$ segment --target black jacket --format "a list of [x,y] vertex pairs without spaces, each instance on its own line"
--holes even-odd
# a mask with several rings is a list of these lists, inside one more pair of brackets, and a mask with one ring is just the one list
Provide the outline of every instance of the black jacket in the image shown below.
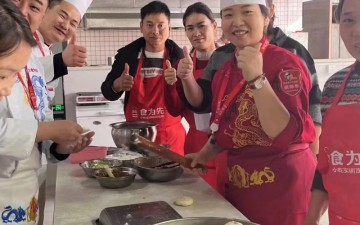
[[[132,42],[119,50],[115,57],[115,60],[112,66],[111,70],[107,76],[105,81],[102,83],[101,88],[102,93],[107,100],[113,101],[118,100],[122,96],[123,92],[115,93],[112,89],[112,85],[115,79],[121,76],[122,72],[123,72],[125,63],[129,63],[129,75],[134,76],[136,75],[138,63],[138,56],[141,49],[145,48],[145,39],[142,37]],[[168,52],[168,59],[172,65],[179,61],[183,56],[183,52],[181,48],[172,40],[168,39],[165,43],[165,46]],[[129,96],[129,92],[125,92],[125,108],[128,101]],[[158,88],[163,88],[162,86]]]

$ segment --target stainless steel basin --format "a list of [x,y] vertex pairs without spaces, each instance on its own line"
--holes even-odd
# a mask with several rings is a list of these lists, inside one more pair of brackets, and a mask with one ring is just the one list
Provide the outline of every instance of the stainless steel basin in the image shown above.
[[111,134],[113,139],[116,146],[120,148],[122,147],[126,147],[130,148],[130,149],[135,146],[132,145],[131,137],[133,134],[137,134],[150,140],[151,141],[155,141],[155,140],[157,134],[156,123],[147,122],[143,121],[138,121],[136,122],[123,122],[113,123],[109,125],[112,127]]

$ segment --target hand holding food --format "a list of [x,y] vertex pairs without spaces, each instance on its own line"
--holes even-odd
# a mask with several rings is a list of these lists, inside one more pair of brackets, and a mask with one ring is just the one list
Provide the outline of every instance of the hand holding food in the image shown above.
[[87,133],[82,135],[81,134],[79,139],[75,141],[65,143],[61,143],[57,146],[56,151],[57,153],[62,154],[69,154],[78,152],[82,150],[89,145],[92,141],[92,137],[94,136],[95,132],[91,131]]

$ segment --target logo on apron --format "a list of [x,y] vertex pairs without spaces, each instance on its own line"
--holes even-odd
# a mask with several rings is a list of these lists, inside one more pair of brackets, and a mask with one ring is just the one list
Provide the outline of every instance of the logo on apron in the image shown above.
[[333,167],[332,171],[333,173],[350,174],[360,174],[360,153],[356,152],[353,151],[355,150],[347,150],[345,154],[339,151],[335,150],[331,151],[329,148],[325,147],[324,150],[327,153],[329,157],[329,164]]
[[1,215],[2,221],[2,223],[18,223],[23,222],[26,220],[28,222],[36,222],[38,215],[38,209],[39,209],[37,200],[34,196],[29,204],[29,205],[26,210],[26,211],[21,207],[16,208],[11,206],[6,206],[4,210]]
[[295,95],[299,94],[302,89],[302,85],[301,72],[298,70],[284,70],[286,71],[282,71],[279,75],[280,83],[281,90],[285,93],[291,96],[295,96]]
[[33,197],[28,208],[27,209],[27,221],[29,222],[33,221],[36,222],[38,209],[39,207],[38,208],[38,203],[35,197]]
[[1,215],[2,221],[2,222],[6,224],[7,223],[14,223],[12,222],[18,223],[22,222],[26,220],[25,218],[26,214],[25,210],[20,207],[16,208],[18,209],[11,207],[13,206],[6,206],[4,211],[3,211]]
[[254,170],[251,174],[245,171],[246,170],[239,165],[237,165],[233,166],[233,167],[229,173],[229,181],[239,188],[250,188],[250,186],[260,186],[264,184],[271,183],[275,182],[275,173],[269,168],[271,167],[264,167],[263,171]]

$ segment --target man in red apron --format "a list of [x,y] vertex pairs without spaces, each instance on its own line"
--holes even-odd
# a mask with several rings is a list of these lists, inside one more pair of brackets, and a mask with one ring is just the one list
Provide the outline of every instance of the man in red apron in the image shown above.
[[166,108],[163,94],[176,95],[176,89],[171,93],[164,93],[164,88],[165,82],[163,74],[166,68],[166,60],[168,60],[173,64],[182,58],[182,50],[172,41],[168,39],[170,28],[170,11],[164,2],[154,1],[141,8],[141,22],[140,27],[143,37],[138,39],[126,46],[120,49],[115,57],[115,61],[110,72],[101,87],[102,93],[110,101],[118,100],[125,91],[125,115],[127,121],[146,121],[158,123],[157,130],[156,144],[168,144],[172,150],[182,155],[184,154],[184,148],[185,130],[181,123],[181,116],[174,117],[169,114]]
[[[315,170],[316,161],[308,145],[315,140],[315,131],[313,121],[308,113],[309,105],[309,91],[311,87],[310,75],[306,67],[300,59],[285,49],[269,44],[268,40],[264,35],[264,27],[270,25],[265,0],[222,0],[221,4],[222,14],[222,28],[226,36],[236,48],[231,59],[222,65],[213,77],[204,77],[197,80],[198,86],[192,90],[188,81],[183,80],[184,90],[189,102],[200,111],[205,110],[206,105],[211,104],[212,119],[210,127],[213,133],[211,138],[194,159],[193,166],[197,163],[203,164],[221,151],[228,150],[229,183],[225,193],[228,200],[251,221],[264,225],[301,225],[305,218],[309,206],[311,181]],[[192,93],[200,92],[200,98],[195,98]]]
[[314,178],[311,205],[306,221],[303,225],[309,225],[318,224],[321,216],[328,206],[329,225],[360,225],[360,205],[359,203],[360,195],[358,190],[360,185],[360,142],[358,137],[360,130],[359,124],[360,112],[360,91],[359,87],[360,83],[359,79],[360,73],[360,1],[342,0],[339,4],[337,13],[340,24],[340,34],[348,51],[357,60],[354,64],[337,72],[328,79],[324,87],[321,102],[323,117],[323,129],[320,139],[320,144],[317,170]]

